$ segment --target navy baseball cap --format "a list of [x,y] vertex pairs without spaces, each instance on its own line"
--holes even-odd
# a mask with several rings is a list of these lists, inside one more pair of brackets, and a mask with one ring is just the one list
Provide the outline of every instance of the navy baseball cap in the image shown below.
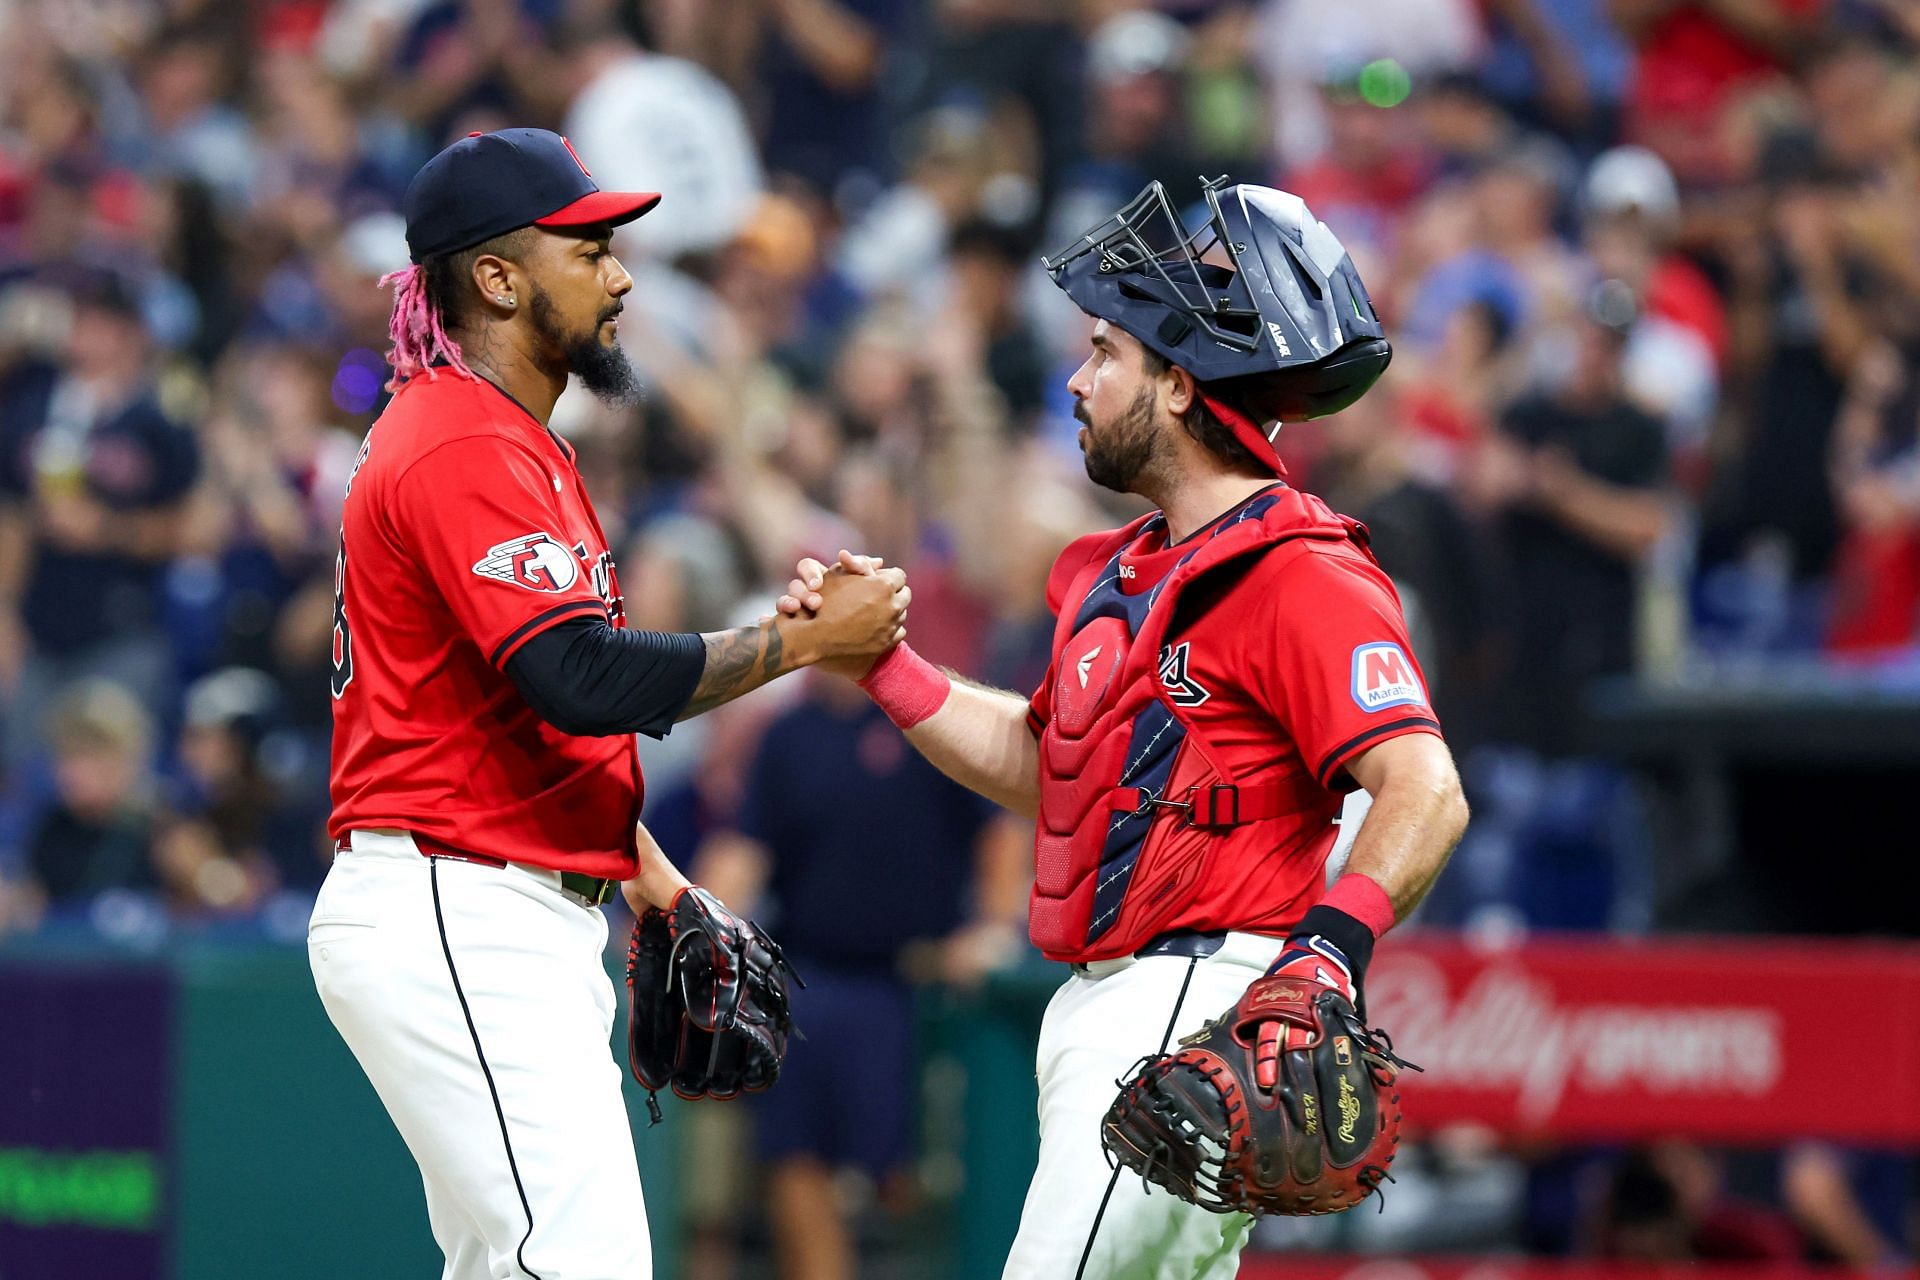
[[658,192],[602,192],[566,138],[541,128],[512,128],[489,133],[474,132],[437,153],[412,179],[402,200],[409,254],[413,262],[464,249],[527,225],[562,227],[603,223],[619,225],[642,216],[661,200]]

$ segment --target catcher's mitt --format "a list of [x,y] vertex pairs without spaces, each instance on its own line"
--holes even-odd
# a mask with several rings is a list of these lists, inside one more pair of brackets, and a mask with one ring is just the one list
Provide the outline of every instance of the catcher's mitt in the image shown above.
[[654,1124],[661,1119],[655,1093],[666,1087],[682,1098],[728,1098],[769,1088],[778,1076],[792,1027],[786,978],[803,984],[774,941],[756,925],[733,914],[707,891],[696,886],[679,891],[668,909],[651,908],[636,922],[628,951],[627,980],[630,992],[629,1062],[636,1079],[649,1091],[648,1104]]
[[[1361,1201],[1389,1176],[1402,1120],[1396,1073],[1409,1065],[1393,1053],[1389,1037],[1363,1027],[1343,992],[1311,981],[1280,975],[1255,981],[1234,1008],[1181,1041],[1177,1053],[1143,1059],[1102,1122],[1102,1142],[1112,1158],[1190,1203],[1220,1213],[1312,1215],[1342,1211]],[[1274,1086],[1262,1089],[1256,1059],[1260,1024],[1273,1022],[1282,1024]]]

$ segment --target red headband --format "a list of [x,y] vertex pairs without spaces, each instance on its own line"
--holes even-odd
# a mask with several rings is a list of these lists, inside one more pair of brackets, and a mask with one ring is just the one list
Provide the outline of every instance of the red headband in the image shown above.
[[1258,423],[1245,414],[1229,406],[1218,398],[1200,390],[1199,394],[1203,403],[1263,464],[1271,468],[1276,475],[1285,477],[1288,473],[1272,441]]

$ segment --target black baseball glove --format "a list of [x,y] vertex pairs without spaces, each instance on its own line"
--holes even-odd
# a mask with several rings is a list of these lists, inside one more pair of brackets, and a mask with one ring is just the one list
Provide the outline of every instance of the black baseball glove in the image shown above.
[[777,1078],[793,1028],[786,979],[804,986],[774,941],[755,924],[737,917],[705,889],[694,886],[679,891],[668,909],[649,908],[636,923],[628,952],[627,977],[630,994],[629,1059],[634,1076],[649,1091],[648,1104],[654,1124],[661,1118],[655,1093],[666,1087],[682,1098],[728,1098],[769,1088]]

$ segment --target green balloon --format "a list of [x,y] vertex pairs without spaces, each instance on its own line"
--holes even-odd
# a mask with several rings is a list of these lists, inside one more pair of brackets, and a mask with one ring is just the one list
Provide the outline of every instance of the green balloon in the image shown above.
[[1395,59],[1383,58],[1367,64],[1359,73],[1357,87],[1362,100],[1375,107],[1388,108],[1398,106],[1410,96],[1412,86],[1410,74]]

